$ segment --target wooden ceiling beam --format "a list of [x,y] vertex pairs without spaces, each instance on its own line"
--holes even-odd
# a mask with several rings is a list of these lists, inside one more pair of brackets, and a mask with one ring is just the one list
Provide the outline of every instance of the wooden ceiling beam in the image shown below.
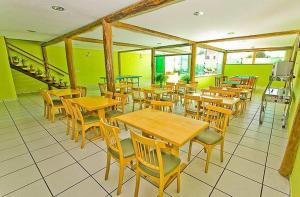
[[168,34],[153,30],[138,26],[125,23],[116,21],[118,22],[116,22],[113,23],[113,26],[118,28],[123,29],[130,31],[141,33],[157,37],[165,38],[166,39],[179,41],[187,43],[194,43],[194,41],[187,39],[172,35]]
[[[103,40],[91,38],[81,37],[75,36],[77,37],[72,38],[73,40],[85,42],[96,43],[103,44]],[[113,45],[118,46],[132,47],[135,48],[151,48],[148,46],[141,45],[129,43],[119,42],[113,42]]]
[[101,25],[103,20],[107,21],[109,23],[115,22],[115,21],[134,16],[148,11],[156,9],[175,3],[182,1],[180,0],[142,0],[135,3],[133,4],[121,9],[106,16],[100,18],[95,21],[69,32],[43,43],[42,42],[42,46],[46,46],[57,43],[64,40],[66,38],[71,38],[82,33],[89,31],[96,27]]
[[231,41],[242,40],[255,39],[266,38],[278,36],[290,35],[297,34],[300,32],[300,30],[291,30],[289,31],[275,32],[269,33],[259,34],[243,36],[233,37],[219,39],[215,39],[202,41],[196,42],[200,44],[211,43],[220,42]]
[[228,53],[243,52],[252,52],[257,51],[255,52],[260,51],[272,51],[285,50],[289,50],[294,48],[291,46],[285,46],[283,47],[276,47],[260,48],[244,49],[228,50],[227,51]]

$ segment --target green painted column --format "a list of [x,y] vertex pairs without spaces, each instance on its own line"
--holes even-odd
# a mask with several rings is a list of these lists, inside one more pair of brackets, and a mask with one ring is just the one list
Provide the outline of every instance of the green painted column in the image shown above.
[[0,36],[0,100],[12,100],[17,98],[15,87],[12,75],[11,70],[8,59],[8,54],[6,48],[5,40],[3,36]]

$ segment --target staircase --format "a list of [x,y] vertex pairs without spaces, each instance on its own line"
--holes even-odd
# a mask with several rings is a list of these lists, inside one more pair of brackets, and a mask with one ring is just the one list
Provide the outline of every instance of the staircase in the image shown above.
[[10,66],[11,68],[48,85],[48,87],[54,87],[59,89],[68,88],[68,83],[64,80],[68,77],[68,73],[48,63],[47,63],[42,59],[16,46],[10,43],[6,43],[9,57]]

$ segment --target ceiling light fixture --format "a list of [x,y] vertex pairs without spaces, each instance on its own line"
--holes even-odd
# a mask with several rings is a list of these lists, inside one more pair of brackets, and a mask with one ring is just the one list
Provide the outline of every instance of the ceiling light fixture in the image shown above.
[[200,16],[204,15],[204,12],[202,11],[196,11],[192,14],[196,16]]
[[161,45],[163,43],[158,42],[157,45]]
[[25,30],[28,32],[33,33],[37,32],[34,30]]
[[235,34],[235,32],[229,32],[226,34],[231,35]]
[[58,6],[51,6],[52,9],[58,11],[64,11],[66,9],[64,7]]

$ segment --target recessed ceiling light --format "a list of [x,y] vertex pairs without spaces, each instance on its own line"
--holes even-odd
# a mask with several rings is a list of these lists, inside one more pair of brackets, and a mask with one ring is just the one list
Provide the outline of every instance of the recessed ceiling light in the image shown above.
[[235,34],[235,32],[229,32],[226,34],[231,35]]
[[37,31],[33,30],[25,30],[28,32],[35,33]]
[[158,42],[157,45],[161,45],[163,43]]
[[58,11],[64,11],[66,9],[60,6],[51,6],[52,9]]
[[196,11],[192,14],[196,16],[200,16],[204,15],[204,12],[202,11]]

